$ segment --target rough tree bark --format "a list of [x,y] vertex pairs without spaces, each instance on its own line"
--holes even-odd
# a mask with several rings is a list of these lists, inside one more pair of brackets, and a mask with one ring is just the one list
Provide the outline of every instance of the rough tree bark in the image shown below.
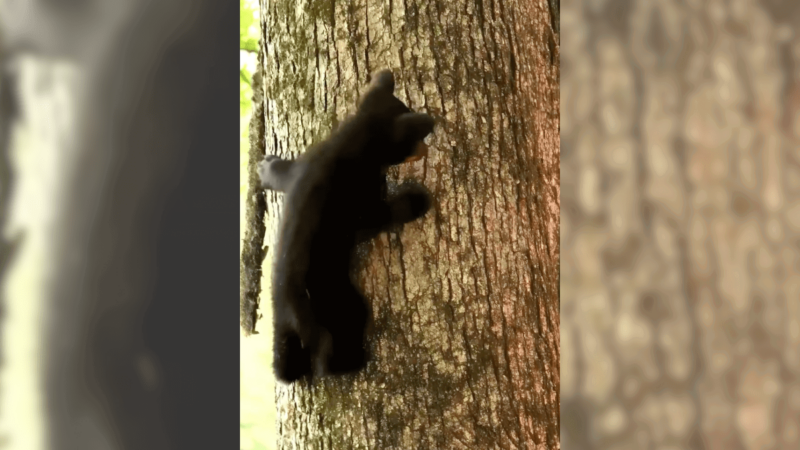
[[691,449],[800,449],[800,280],[797,267],[800,230],[799,108],[800,52],[800,3],[793,1],[646,1],[622,0],[602,2],[569,2],[561,17],[565,35],[563,134],[564,154],[563,277],[563,442],[565,448],[600,449],[686,448]]
[[[258,111],[266,153],[293,157],[327,133],[334,119],[354,107],[358,90],[365,86],[368,74],[386,66],[394,70],[398,82],[397,95],[415,109],[426,111],[440,119],[427,159],[390,171],[393,181],[412,178],[423,182],[435,195],[435,208],[422,220],[407,225],[400,234],[383,235],[368,246],[359,280],[373,306],[374,326],[368,334],[374,361],[358,375],[324,380],[311,387],[304,382],[277,386],[281,448],[444,448],[559,448],[559,38],[552,26],[557,20],[556,2],[519,0],[477,2],[409,1],[296,2],[288,0],[264,0],[261,5],[263,52],[263,110]],[[266,244],[275,237],[283,196],[269,191],[266,195]],[[252,149],[251,171],[265,150]],[[255,208],[259,193],[253,190],[250,205]],[[263,269],[269,271],[272,258],[268,256]],[[250,243],[254,255],[260,246]]]

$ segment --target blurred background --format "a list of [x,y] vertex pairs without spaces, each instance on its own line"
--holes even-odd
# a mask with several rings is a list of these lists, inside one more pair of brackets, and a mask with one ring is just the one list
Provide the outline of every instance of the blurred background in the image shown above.
[[[12,254],[12,245],[3,245],[3,297],[2,347],[3,363],[0,372],[0,443],[0,448],[29,449],[44,449],[44,401],[41,388],[43,382],[42,363],[44,340],[42,329],[45,324],[43,306],[48,282],[55,268],[48,264],[48,248],[53,246],[53,229],[58,225],[55,211],[59,198],[59,188],[63,183],[63,168],[72,155],[65,152],[75,149],[65,144],[74,138],[74,92],[76,81],[76,66],[67,62],[46,61],[27,55],[17,59],[19,78],[17,95],[26,100],[6,130],[6,165],[3,183],[4,238],[7,243],[25,240]],[[9,176],[13,171],[14,177],[12,184]]]
[[130,0],[52,2],[0,0],[0,393],[0,449],[103,449],[234,448],[238,442],[238,250],[236,242],[238,161],[235,150],[237,134],[237,10],[226,2],[177,0],[154,2]]
[[561,421],[562,448],[573,449],[800,449],[800,108],[800,2],[785,0],[587,0],[564,3],[561,13],[562,39],[562,122]]
[[[257,334],[246,336],[240,329],[240,450],[272,450],[277,448],[277,410],[275,402],[275,380],[272,368],[272,308],[268,306],[259,310],[264,316],[258,321]],[[252,79],[257,67],[258,40],[260,35],[259,0],[240,0],[240,160],[240,254],[245,230],[245,205],[248,189],[249,131],[252,109]],[[271,264],[263,264],[261,305],[271,305],[270,292]],[[266,261],[272,261],[269,254]]]

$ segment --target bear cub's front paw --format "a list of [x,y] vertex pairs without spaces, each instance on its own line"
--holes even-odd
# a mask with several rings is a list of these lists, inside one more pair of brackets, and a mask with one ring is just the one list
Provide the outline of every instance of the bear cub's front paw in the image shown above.
[[390,202],[393,222],[400,224],[407,223],[422,217],[427,213],[431,206],[431,197],[427,190],[422,186],[415,183],[405,183],[399,187],[397,195]]
[[277,160],[280,160],[280,158],[274,155],[266,155],[264,159],[257,164],[257,173],[260,180],[260,184],[262,189],[273,189],[275,188],[273,180],[274,176],[272,172],[271,167],[272,163]]

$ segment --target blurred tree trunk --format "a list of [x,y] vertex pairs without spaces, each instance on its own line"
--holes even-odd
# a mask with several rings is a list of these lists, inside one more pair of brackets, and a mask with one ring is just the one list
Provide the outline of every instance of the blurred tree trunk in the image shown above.
[[586,449],[682,448],[695,449],[800,449],[800,281],[797,262],[800,231],[800,169],[798,162],[800,37],[796,31],[800,20],[798,2],[777,0],[731,2],[621,1],[569,3],[562,15],[565,36],[563,133],[564,211],[562,226],[565,255],[563,263],[563,440],[565,448]]
[[[368,246],[360,281],[374,309],[374,327],[367,333],[374,359],[362,374],[321,381],[312,388],[304,383],[277,386],[281,448],[445,448],[559,448],[559,91],[557,14],[546,1],[514,0],[483,2],[356,1],[345,3],[319,2],[298,6],[291,0],[262,1],[264,100],[256,128],[263,125],[266,153],[293,157],[327,134],[334,119],[353,109],[358,91],[365,87],[368,74],[384,67],[392,68],[397,79],[397,95],[415,109],[429,112],[440,119],[427,159],[390,171],[390,179],[419,179],[434,193],[435,207],[423,220],[407,225],[401,234],[382,235]],[[267,245],[275,238],[283,194],[267,193]],[[255,147],[250,160],[251,175],[264,150]],[[259,193],[253,189],[250,204],[252,218]],[[263,267],[269,272],[271,255]]]

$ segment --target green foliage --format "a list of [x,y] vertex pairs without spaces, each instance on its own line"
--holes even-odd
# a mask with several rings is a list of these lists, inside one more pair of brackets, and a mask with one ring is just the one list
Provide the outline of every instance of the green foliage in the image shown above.
[[252,106],[252,95],[253,95],[251,86],[252,74],[244,64],[240,68],[240,116],[245,116],[249,114]]
[[252,105],[252,91],[251,87],[252,73],[254,69],[254,56],[258,50],[258,44],[260,23],[258,17],[258,2],[253,0],[240,0],[240,115],[244,116],[248,115]]
[[252,52],[257,52],[258,48],[259,28],[259,23],[257,19],[257,2],[245,0],[240,0],[240,49]]
[[[240,449],[245,450],[273,450],[277,448],[277,431],[275,427],[277,410],[274,397],[274,379],[271,368],[272,358],[271,338],[269,332],[261,335],[244,338],[239,342],[242,348],[241,381]],[[249,189],[248,167],[249,159],[249,137],[248,127],[252,106],[252,76],[257,67],[258,40],[260,35],[260,21],[258,17],[258,0],[240,0],[240,202],[240,243],[244,236],[247,193]],[[264,311],[264,323],[270,323],[271,309]],[[263,296],[261,302],[269,302]]]

